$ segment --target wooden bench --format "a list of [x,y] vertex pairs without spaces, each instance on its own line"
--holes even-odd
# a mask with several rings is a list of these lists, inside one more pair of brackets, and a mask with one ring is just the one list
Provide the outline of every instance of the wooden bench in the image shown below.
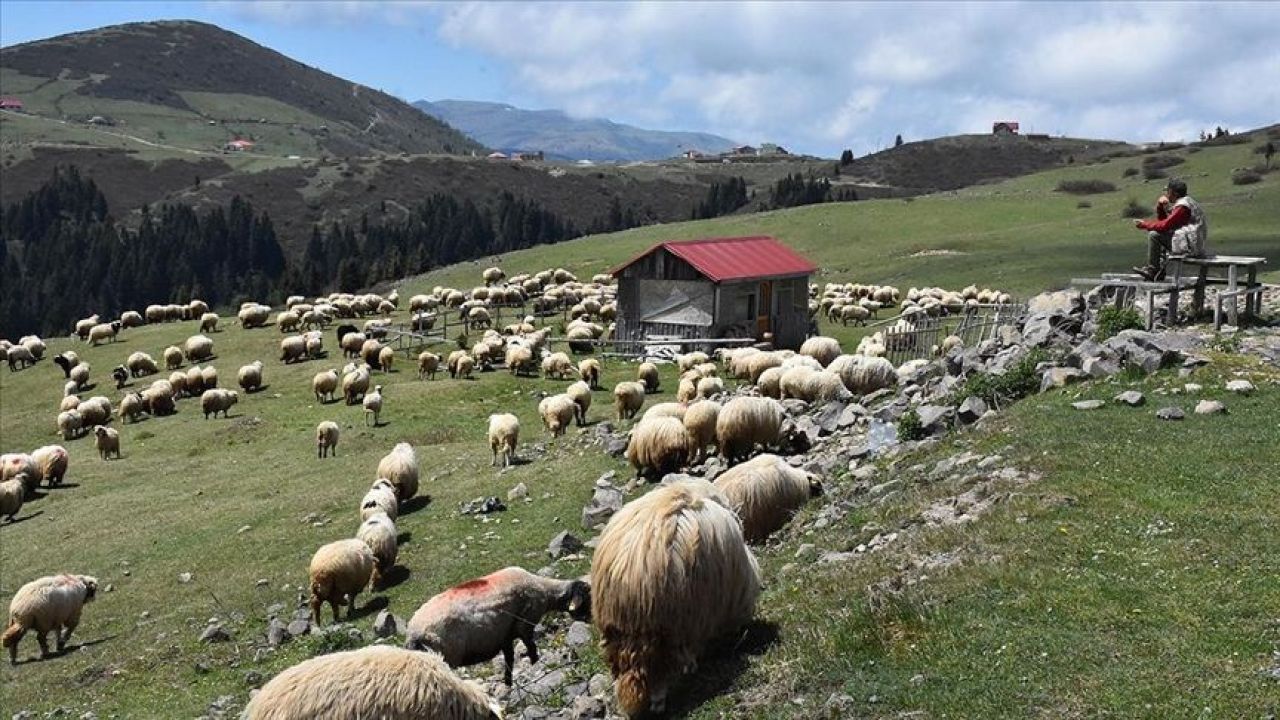
[[1137,274],[1125,274],[1108,273],[1096,278],[1072,278],[1071,285],[1078,286],[1113,288],[1117,290],[1115,301],[1116,307],[1121,307],[1133,300],[1138,290],[1147,291],[1147,311],[1146,330],[1153,330],[1156,314],[1155,302],[1158,295],[1167,295],[1166,318],[1167,325],[1173,325],[1177,322],[1178,295],[1180,291],[1194,288],[1194,283],[1186,279],[1180,279],[1160,281],[1149,281]]
[[1207,285],[1226,285],[1226,290],[1217,297],[1214,314],[1215,330],[1222,325],[1222,308],[1224,301],[1228,301],[1227,314],[1232,325],[1238,324],[1239,318],[1238,298],[1244,297],[1244,312],[1245,316],[1257,316],[1261,311],[1262,287],[1257,278],[1260,267],[1268,262],[1265,257],[1214,255],[1202,257],[1191,257],[1180,255],[1171,255],[1167,258],[1166,275],[1176,283],[1190,276],[1189,270],[1195,270],[1193,302],[1193,314],[1203,313]]

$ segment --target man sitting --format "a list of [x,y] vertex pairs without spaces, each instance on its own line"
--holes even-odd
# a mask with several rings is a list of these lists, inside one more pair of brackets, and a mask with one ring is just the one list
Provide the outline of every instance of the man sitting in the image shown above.
[[1167,184],[1156,205],[1157,220],[1135,220],[1135,227],[1148,231],[1148,260],[1145,266],[1132,268],[1147,281],[1160,280],[1164,278],[1166,257],[1171,253],[1195,257],[1204,257],[1208,233],[1205,215],[1199,204],[1189,197],[1186,182],[1172,178]]

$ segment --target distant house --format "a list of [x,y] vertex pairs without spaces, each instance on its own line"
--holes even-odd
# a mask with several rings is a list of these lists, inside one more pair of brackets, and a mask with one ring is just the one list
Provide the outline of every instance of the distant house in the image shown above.
[[544,161],[544,155],[543,151],[523,151],[512,154],[512,159],[519,161]]
[[748,145],[743,145],[741,146],[737,146],[731,149],[731,154],[741,156],[756,155],[758,152],[755,147]]
[[224,150],[238,152],[243,152],[252,150],[255,144],[253,141],[237,138],[237,139],[230,141],[224,146]]
[[87,120],[88,124],[100,126],[113,126],[114,122],[108,118],[100,115],[94,115]]
[[0,110],[20,111],[24,111],[24,103],[19,99],[15,97],[6,96],[4,97],[0,97]]
[[763,143],[758,152],[759,155],[789,155],[789,152],[782,146],[772,143]]
[[698,150],[694,149],[690,149],[684,151],[681,155],[684,159],[695,160],[704,157],[704,153]]
[[502,160],[509,159],[507,155],[503,153],[495,151],[486,156],[488,159],[495,160]]
[[993,123],[992,135],[1017,135],[1019,132],[1019,123],[1016,121],[998,121]]

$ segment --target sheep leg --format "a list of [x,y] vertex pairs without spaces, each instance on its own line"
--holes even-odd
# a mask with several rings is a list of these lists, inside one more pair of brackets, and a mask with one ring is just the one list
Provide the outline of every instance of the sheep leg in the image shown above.
[[526,623],[521,623],[519,630],[519,636],[526,649],[526,657],[533,663],[537,663],[539,656],[535,641],[534,632],[534,626]]
[[330,598],[329,603],[331,607],[334,623],[338,623],[340,620],[339,613],[341,598]]
[[15,623],[6,631],[4,641],[8,647],[11,665],[17,665],[17,649],[19,644],[27,629]]
[[317,595],[313,593],[310,599],[311,618],[314,625],[319,626],[321,621],[320,617],[323,604],[323,600]]
[[515,661],[514,648],[514,638],[509,638],[502,650],[505,663],[504,676],[504,683],[509,687],[513,684],[512,674]]
[[56,640],[57,651],[60,653],[64,652],[66,645],[75,629],[78,625],[80,619],[78,615],[69,619],[61,632],[57,633]]
[[349,597],[347,612],[347,617],[348,621],[352,621],[356,603],[356,598],[358,593],[352,593]]
[[47,639],[47,632],[43,631],[37,631],[37,639],[40,649],[40,653],[42,658],[46,657],[50,654]]

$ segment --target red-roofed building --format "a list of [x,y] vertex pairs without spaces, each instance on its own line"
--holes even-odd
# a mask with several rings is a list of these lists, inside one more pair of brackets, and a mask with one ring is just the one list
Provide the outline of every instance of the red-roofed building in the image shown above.
[[618,280],[618,308],[616,337],[621,340],[652,339],[656,337],[695,338],[749,337],[763,340],[768,333],[777,347],[798,348],[808,332],[808,282],[817,266],[770,236],[755,236],[664,242],[653,246],[611,272]]
[[992,135],[1015,135],[1019,133],[1019,123],[1015,121],[997,121],[993,123]]
[[255,144],[253,141],[238,138],[228,142],[224,147],[224,150],[242,152],[252,150]]
[[0,97],[0,110],[5,110],[22,111],[24,108],[24,104],[19,98],[6,96],[4,97]]

